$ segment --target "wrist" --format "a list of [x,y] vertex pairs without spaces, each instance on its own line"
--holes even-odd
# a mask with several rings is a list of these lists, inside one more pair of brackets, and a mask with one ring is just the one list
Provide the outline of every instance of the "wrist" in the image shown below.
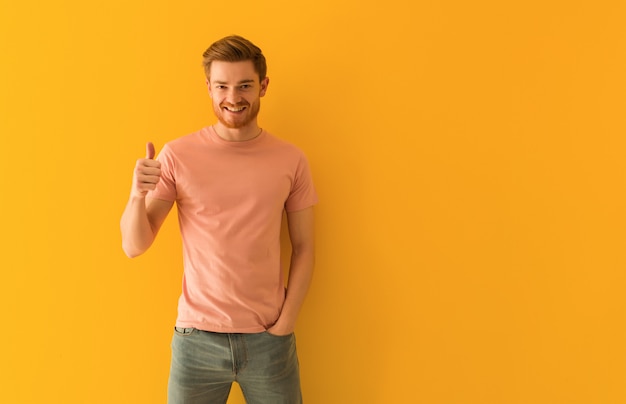
[[131,191],[129,200],[130,199],[132,201],[141,202],[145,201],[147,194],[147,192],[145,192]]

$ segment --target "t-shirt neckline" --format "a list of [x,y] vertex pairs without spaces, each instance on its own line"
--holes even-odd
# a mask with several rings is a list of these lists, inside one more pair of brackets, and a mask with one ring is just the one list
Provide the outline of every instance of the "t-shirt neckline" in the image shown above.
[[225,146],[229,147],[244,148],[250,147],[257,144],[263,140],[266,136],[266,131],[263,129],[261,129],[261,133],[257,136],[249,140],[241,141],[230,141],[226,140],[219,136],[215,130],[213,125],[212,125],[205,128],[205,131],[210,139],[219,144]]

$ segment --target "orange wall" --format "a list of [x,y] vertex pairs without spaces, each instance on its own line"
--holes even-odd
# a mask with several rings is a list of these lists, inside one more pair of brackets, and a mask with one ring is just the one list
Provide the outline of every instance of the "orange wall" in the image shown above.
[[[4,328],[0,341],[1,403],[164,403],[169,363],[169,346],[181,276],[180,239],[172,216],[149,254],[132,261],[121,252],[118,224],[130,185],[132,167],[149,139],[157,145],[214,122],[203,83],[200,54],[213,40],[234,32],[248,37],[263,47],[269,61],[270,88],[261,111],[261,125],[307,151],[322,202],[317,209],[319,250],[316,277],[297,328],[304,390],[308,403],[541,404],[626,402],[626,253],[626,113],[626,6],[621,1],[344,1],[288,2],[126,1],[90,2],[71,0],[24,2],[0,1],[0,213],[2,217],[0,304]],[[243,403],[236,393],[229,403]]]

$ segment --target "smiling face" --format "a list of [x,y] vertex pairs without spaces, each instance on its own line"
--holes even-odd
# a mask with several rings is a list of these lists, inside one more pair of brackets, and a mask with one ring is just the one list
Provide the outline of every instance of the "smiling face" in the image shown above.
[[255,70],[252,61],[231,62],[213,61],[210,68],[210,73],[208,81],[209,91],[212,101],[214,112],[220,124],[230,129],[244,129],[250,126],[256,126],[256,120],[260,107],[260,97],[264,97],[269,81],[267,77],[261,80]]

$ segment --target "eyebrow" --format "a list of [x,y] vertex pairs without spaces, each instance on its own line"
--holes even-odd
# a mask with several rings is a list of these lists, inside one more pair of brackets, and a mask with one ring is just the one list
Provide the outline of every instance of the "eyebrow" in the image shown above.
[[[238,84],[242,84],[253,83],[256,81],[251,79],[247,79],[239,82]],[[212,83],[219,84],[229,84],[226,82],[217,80]]]

